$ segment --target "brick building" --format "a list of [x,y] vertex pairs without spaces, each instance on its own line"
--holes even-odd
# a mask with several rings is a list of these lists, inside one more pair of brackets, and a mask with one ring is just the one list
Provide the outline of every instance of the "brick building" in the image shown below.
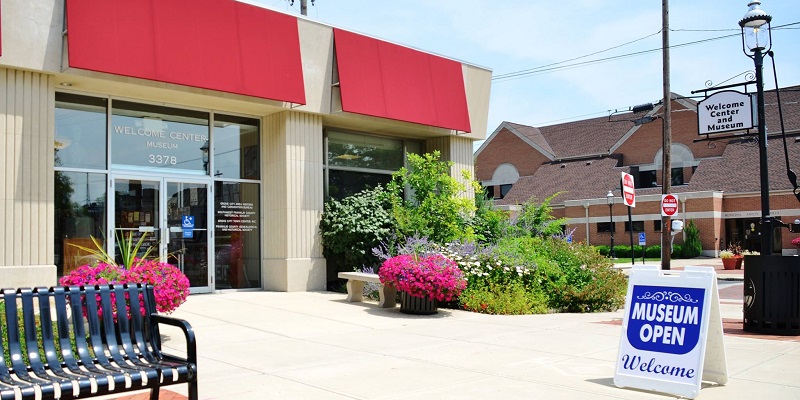
[[[475,153],[475,175],[487,189],[497,205],[512,212],[529,199],[540,201],[556,193],[561,192],[552,202],[555,217],[568,217],[567,229],[574,230],[574,240],[603,245],[610,244],[612,214],[616,244],[629,244],[628,231],[645,232],[648,246],[661,242],[662,142],[663,107],[659,104],[649,111],[633,112],[542,127],[503,122]],[[716,135],[716,139],[698,135],[697,102],[672,94],[671,192],[679,198],[679,213],[672,219],[693,220],[700,230],[704,255],[716,255],[730,243],[739,242],[745,249],[760,249],[759,220],[761,214],[758,146],[756,140],[756,129]],[[768,149],[771,214],[786,223],[800,217],[800,204],[787,177],[776,94],[774,90],[765,93],[769,138]],[[796,172],[800,168],[800,144],[796,136],[800,133],[800,86],[780,89],[790,167]],[[627,210],[620,196],[620,172],[634,175],[636,191],[636,206],[632,211],[632,224],[628,223]],[[774,236],[774,252],[795,253],[791,240],[798,236],[778,227]],[[606,196],[610,189],[615,196],[611,212]],[[683,234],[675,238],[675,244],[683,243]]]

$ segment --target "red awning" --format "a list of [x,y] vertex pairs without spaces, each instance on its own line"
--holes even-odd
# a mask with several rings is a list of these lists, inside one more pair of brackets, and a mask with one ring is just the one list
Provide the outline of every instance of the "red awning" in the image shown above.
[[471,131],[461,63],[448,59],[339,29],[334,29],[334,38],[339,76],[343,111],[469,132]]
[[305,105],[305,97],[297,21],[294,17],[231,0],[67,0],[68,46],[70,67],[252,96]]

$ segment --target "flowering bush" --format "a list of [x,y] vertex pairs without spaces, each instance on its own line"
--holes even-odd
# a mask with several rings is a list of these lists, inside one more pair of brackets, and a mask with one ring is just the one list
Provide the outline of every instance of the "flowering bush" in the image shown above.
[[150,284],[154,285],[154,290],[157,312],[170,313],[187,300],[189,292],[189,279],[173,265],[152,260],[138,260],[130,269],[107,263],[99,263],[95,266],[89,265],[82,265],[61,278],[58,283],[65,286],[89,286],[105,284]]
[[732,251],[728,250],[721,250],[719,254],[720,258],[724,259],[729,258],[733,258],[734,255]]
[[791,244],[798,248],[800,248],[800,237],[796,238],[791,241]]
[[735,242],[737,243],[729,243],[729,245],[727,251],[730,251],[733,255],[733,257],[740,257],[742,256],[743,250],[739,242]]
[[439,254],[434,254],[421,257],[405,254],[389,258],[383,263],[378,273],[381,283],[392,286],[399,291],[404,291],[413,296],[426,298],[439,301],[450,301],[457,297],[466,287],[467,281],[455,262]]

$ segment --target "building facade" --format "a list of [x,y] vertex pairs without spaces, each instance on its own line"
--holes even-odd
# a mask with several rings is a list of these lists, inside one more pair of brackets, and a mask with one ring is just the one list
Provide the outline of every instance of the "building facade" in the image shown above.
[[[630,244],[630,232],[634,233],[634,244],[639,244],[638,233],[644,232],[647,245],[662,244],[661,225],[663,107],[657,104],[651,109],[537,128],[504,121],[476,151],[476,175],[500,207],[514,211],[529,199],[538,202],[560,192],[552,201],[555,217],[566,217],[574,240],[609,246],[614,231],[615,244]],[[671,118],[672,133],[670,185],[679,202],[676,219],[694,222],[700,230],[703,254],[715,257],[720,250],[737,243],[746,249],[758,251],[760,247],[759,220],[761,213],[758,146],[754,134],[757,130],[730,132],[724,135],[698,135],[697,102],[673,94]],[[787,176],[776,91],[766,91],[766,113],[769,136],[768,150],[771,214],[787,223],[800,218],[800,203]],[[800,166],[800,146],[796,138],[800,130],[800,86],[780,89],[790,169],[797,171]],[[628,210],[621,198],[620,176],[623,171],[634,176],[636,201],[628,223]],[[776,227],[773,248],[776,253],[795,254],[796,248],[790,243],[797,235]],[[674,244],[682,244],[684,233],[674,238]],[[611,190],[614,202],[609,205],[607,194]]]
[[0,154],[3,165],[0,183],[0,279],[6,287],[55,285],[57,278],[84,263],[86,254],[79,246],[92,247],[95,240],[110,253],[119,240],[142,238],[155,249],[155,256],[179,266],[189,277],[193,292],[255,288],[283,291],[321,290],[326,288],[326,269],[317,229],[325,197],[343,197],[373,183],[387,181],[391,173],[404,165],[407,154],[440,150],[442,158],[454,162],[453,175],[473,170],[472,142],[485,137],[491,70],[246,3],[230,0],[179,0],[169,1],[7,0],[0,3]]

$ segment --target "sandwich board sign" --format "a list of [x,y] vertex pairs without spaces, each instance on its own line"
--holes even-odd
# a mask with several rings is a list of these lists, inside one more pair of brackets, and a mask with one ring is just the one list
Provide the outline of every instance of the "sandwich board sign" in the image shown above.
[[709,381],[725,385],[728,377],[716,275],[712,267],[686,267],[683,272],[661,271],[658,266],[634,266],[630,275],[614,382],[615,386],[641,389],[672,394],[688,398],[696,398],[701,388],[701,381]]

